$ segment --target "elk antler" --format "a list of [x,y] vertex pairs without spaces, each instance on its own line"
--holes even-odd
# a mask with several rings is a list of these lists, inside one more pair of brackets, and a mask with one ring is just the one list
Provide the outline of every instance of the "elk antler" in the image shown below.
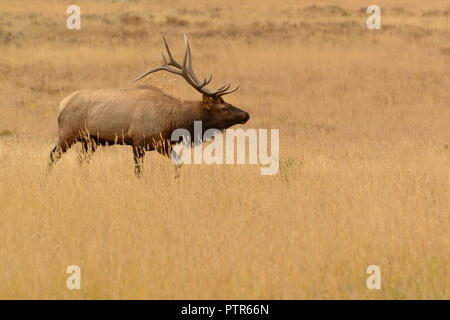
[[185,43],[185,52],[182,66],[175,61],[172,55],[165,37],[163,33],[162,35],[169,60],[168,62],[162,51],[161,52],[163,59],[163,65],[148,71],[134,79],[133,82],[137,81],[152,73],[163,70],[181,76],[193,87],[198,91],[203,94],[214,98],[234,92],[239,89],[239,86],[230,91],[226,91],[230,88],[231,83],[226,83],[221,87],[216,90],[207,89],[206,86],[212,81],[212,74],[201,82],[199,81],[192,68],[192,62],[191,51],[188,39],[186,34],[183,31]]

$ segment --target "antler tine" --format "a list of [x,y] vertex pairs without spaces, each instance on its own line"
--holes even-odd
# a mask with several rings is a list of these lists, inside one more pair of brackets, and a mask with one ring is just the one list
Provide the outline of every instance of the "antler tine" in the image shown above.
[[135,82],[143,78],[149,74],[159,71],[164,70],[184,77],[184,75],[182,71],[175,70],[170,68],[169,66],[172,66],[182,70],[182,66],[177,63],[174,59],[172,55],[169,47],[165,37],[163,33],[161,33],[166,49],[168,56],[170,61],[168,63],[164,54],[161,49],[161,53],[163,60],[164,64],[160,67],[155,68],[148,71],[143,74],[132,80],[132,82]]
[[169,57],[169,61],[170,60],[168,64],[169,65],[176,67],[180,69],[182,69],[182,66],[174,60],[173,56],[172,55],[166,39],[163,33],[161,33],[164,43],[165,47]]
[[210,83],[212,79],[212,72],[209,77],[210,78],[205,78],[203,83],[201,87],[202,88]]
[[184,34],[185,40],[185,51],[184,55],[182,68],[184,72],[186,69],[187,61],[190,60],[189,55],[189,51],[188,49],[189,47],[187,39],[186,34]]
[[219,93],[226,91],[230,88],[231,84],[231,83],[228,82],[230,81],[226,81],[225,84],[218,89],[214,91],[216,94]]
[[218,94],[216,95],[221,96],[232,93],[238,90],[240,86],[238,85],[237,84],[236,88],[227,92],[218,93]]
[[166,71],[182,76],[183,76],[183,73],[177,70],[172,69],[167,65],[163,65],[165,66],[158,67],[148,71],[132,80],[132,82],[135,82],[139,80],[152,73],[163,70]]
[[192,58],[190,46],[188,38],[186,33],[184,32],[183,31],[185,43],[185,51],[186,49],[185,55],[185,59],[187,59],[186,64],[183,63],[183,67],[187,68],[186,69],[187,74],[198,84],[200,83],[200,82],[195,74],[194,70],[193,72],[192,62]]
[[167,61],[165,56],[162,51],[163,50],[160,50],[161,56],[162,56],[164,65],[167,65]]

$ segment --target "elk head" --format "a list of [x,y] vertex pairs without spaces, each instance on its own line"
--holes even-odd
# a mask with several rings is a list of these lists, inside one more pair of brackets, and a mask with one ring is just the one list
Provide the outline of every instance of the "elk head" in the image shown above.
[[221,87],[215,90],[209,89],[205,87],[212,81],[212,74],[207,78],[202,81],[200,81],[193,71],[190,45],[186,34],[184,32],[185,48],[185,53],[182,65],[175,61],[170,50],[164,34],[162,34],[163,39],[167,53],[169,59],[161,52],[163,60],[163,65],[148,71],[134,79],[133,82],[137,81],[152,73],[159,71],[166,71],[181,76],[194,88],[203,95],[201,102],[206,114],[204,118],[205,126],[210,128],[225,129],[236,124],[245,124],[251,116],[246,112],[225,102],[221,96],[232,93],[238,90],[240,86],[236,86],[234,89],[230,90],[231,83],[226,83]]

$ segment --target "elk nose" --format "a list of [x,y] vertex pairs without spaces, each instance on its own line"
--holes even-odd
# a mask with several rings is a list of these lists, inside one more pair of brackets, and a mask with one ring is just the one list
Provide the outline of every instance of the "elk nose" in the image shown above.
[[244,119],[243,120],[245,124],[250,118],[250,117],[249,113],[245,112]]

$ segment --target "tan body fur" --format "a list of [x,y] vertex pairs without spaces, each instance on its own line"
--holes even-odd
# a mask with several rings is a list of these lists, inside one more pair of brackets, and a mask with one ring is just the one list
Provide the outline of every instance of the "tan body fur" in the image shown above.
[[80,133],[88,133],[93,139],[97,138],[112,143],[135,145],[146,142],[146,148],[151,150],[153,142],[164,138],[170,140],[170,134],[174,129],[184,127],[191,121],[202,119],[202,108],[200,103],[182,101],[165,94],[160,90],[151,86],[134,88],[120,89],[79,90],[62,101],[60,107],[60,114],[58,119],[60,143],[69,144],[81,140]]

